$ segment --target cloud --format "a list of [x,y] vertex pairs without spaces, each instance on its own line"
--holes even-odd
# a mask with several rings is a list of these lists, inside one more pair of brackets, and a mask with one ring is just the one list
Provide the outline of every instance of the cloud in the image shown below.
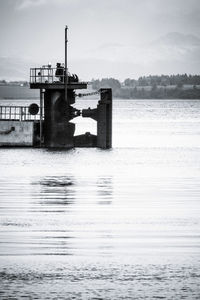
[[[64,53],[64,27],[67,23],[69,27],[69,61],[80,59],[90,61],[97,61],[95,65],[90,66],[91,77],[96,75],[100,67],[102,74],[118,75],[116,68],[120,68],[120,76],[125,76],[126,72],[133,73],[152,73],[160,70],[164,72],[175,68],[174,72],[184,70],[197,70],[200,64],[200,34],[199,0],[168,0],[163,9],[163,0],[80,0],[8,0],[0,1],[0,9],[1,13],[0,24],[1,33],[0,38],[1,47],[0,55],[30,56],[37,62],[42,61],[42,64],[49,60],[52,62],[52,58],[59,61],[63,61]],[[83,77],[87,64],[76,65]]]
[[18,1],[18,4],[17,9],[22,10],[22,9],[26,9],[34,6],[39,6],[43,5],[47,3],[47,0],[22,0]]
[[21,10],[28,9],[34,7],[42,6],[46,5],[50,5],[55,4],[53,5],[58,6],[60,4],[67,4],[67,5],[72,4],[77,1],[75,0],[43,0],[17,0],[17,9]]
[[[184,34],[176,32],[171,32],[149,43],[137,45],[126,45],[110,43],[111,44],[103,44],[99,47],[88,53],[87,59],[87,63],[85,63],[90,74],[95,74],[95,68],[100,73],[99,77],[104,76],[113,76],[117,78],[124,78],[129,76],[136,77],[149,74],[157,74],[165,73],[169,74],[178,73],[198,73],[200,62],[200,40],[197,36]],[[74,65],[83,78],[82,70],[84,70],[86,76],[90,76],[85,71],[84,67],[80,64]]]

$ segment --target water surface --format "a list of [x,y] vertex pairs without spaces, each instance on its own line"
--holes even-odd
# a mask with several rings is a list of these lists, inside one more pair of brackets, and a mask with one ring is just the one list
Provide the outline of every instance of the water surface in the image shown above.
[[[44,149],[27,149],[23,148],[9,149],[0,149],[0,276],[1,280],[0,299],[78,299],[200,299],[199,281],[200,275],[200,187],[199,183],[200,177],[200,102],[195,100],[116,100],[114,103],[113,134],[113,149],[104,151],[99,149],[74,149],[67,151],[55,151]],[[96,132],[95,121],[77,118],[77,134],[87,131]],[[95,107],[91,100],[78,100],[77,107]]]

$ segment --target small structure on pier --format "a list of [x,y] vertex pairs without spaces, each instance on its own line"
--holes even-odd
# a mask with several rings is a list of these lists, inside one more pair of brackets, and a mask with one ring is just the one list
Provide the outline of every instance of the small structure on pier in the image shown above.
[[[96,109],[90,109],[79,110],[73,107],[76,100],[76,95],[75,90],[87,88],[87,82],[80,82],[77,75],[69,75],[67,64],[67,26],[65,29],[65,64],[58,63],[54,69],[51,65],[45,65],[40,68],[30,68],[30,89],[40,89],[40,107],[36,104],[32,104],[28,107],[20,108],[16,107],[13,113],[13,107],[1,108],[0,114],[0,146],[26,146],[31,146],[53,148],[91,147],[97,147],[107,149],[112,147],[112,89],[101,89],[97,92],[101,95]],[[71,121],[78,116],[93,118],[97,123],[97,135],[93,135],[88,132],[82,135],[74,136],[75,130],[75,124]],[[12,118],[13,114],[19,118],[18,120]],[[19,137],[21,131],[21,141]],[[1,113],[4,109],[4,114]],[[17,133],[15,128],[18,128]]]

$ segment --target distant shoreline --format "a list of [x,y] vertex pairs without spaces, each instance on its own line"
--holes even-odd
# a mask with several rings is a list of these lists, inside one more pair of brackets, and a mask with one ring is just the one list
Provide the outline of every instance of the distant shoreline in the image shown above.
[[131,99],[200,99],[200,75],[195,75],[179,74],[177,75],[154,75],[144,76],[137,79],[137,80],[129,78],[126,79],[122,82],[114,78],[104,78],[100,80],[92,80],[91,84],[93,89],[97,90],[104,87],[108,87],[112,88],[114,98]]
[[4,100],[21,99],[39,99],[39,91],[30,89],[29,86],[12,85],[8,84],[10,85],[0,85],[0,100]]
[[[144,99],[142,100],[159,99],[165,100],[172,99],[200,99],[200,88],[198,87],[180,88],[176,87],[172,88],[166,87],[151,87],[136,87],[132,88],[128,87],[113,88],[113,96],[114,100],[121,99],[127,100]],[[0,85],[0,100],[15,100],[19,99],[30,100],[34,100],[39,99],[39,91],[31,89],[27,86],[14,85],[8,84],[10,85]],[[91,96],[83,99],[93,99]],[[96,101],[96,96],[95,99]]]
[[174,87],[176,88],[160,87],[155,87],[157,88],[152,87],[148,87],[148,89],[145,87],[140,88],[142,87],[136,88],[136,87],[131,89],[129,88],[122,88],[114,90],[113,91],[113,95],[115,98],[130,99],[160,99],[166,100],[169,99],[200,99],[200,89],[195,87],[191,88],[185,88],[187,89],[182,88]]

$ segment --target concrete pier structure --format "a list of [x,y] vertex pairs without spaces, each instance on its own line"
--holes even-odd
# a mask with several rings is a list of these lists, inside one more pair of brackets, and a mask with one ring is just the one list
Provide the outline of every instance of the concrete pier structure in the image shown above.
[[[40,89],[40,98],[41,106],[44,102],[44,120],[40,121],[40,134],[41,146],[52,148],[62,148],[83,147],[97,147],[107,149],[112,147],[112,89],[99,89],[100,99],[97,108],[95,109],[78,110],[73,107],[77,96],[75,92],[78,89],[87,89],[87,82],[80,82],[77,75],[69,73],[67,65],[67,26],[65,29],[65,64],[57,63],[56,68],[52,68],[51,65],[47,65],[40,68],[32,68],[30,71],[30,89]],[[84,117],[90,117],[97,121],[97,136],[92,135],[88,132],[82,135],[74,136],[75,130],[75,125],[72,121],[74,118],[81,115]],[[85,94],[78,94],[83,96]]]
[[[98,102],[97,108],[80,110],[73,107],[77,96],[85,96],[81,94],[76,95],[76,90],[87,89],[87,82],[81,82],[76,74],[70,74],[67,65],[67,26],[65,29],[65,64],[59,63],[53,68],[50,64],[44,65],[40,68],[30,68],[30,89],[39,89],[40,99],[40,107],[36,104],[32,104],[28,107],[21,108],[19,107],[13,111],[14,107],[0,107],[0,146],[9,145],[9,146],[22,145],[52,148],[65,148],[67,149],[75,147],[98,147],[104,149],[112,148],[112,89],[101,89],[95,93],[100,95],[100,99]],[[93,118],[97,123],[97,135],[93,135],[88,132],[82,135],[74,136],[75,130],[75,125],[72,120],[79,116]],[[8,119],[11,123],[7,127]],[[8,132],[11,127],[12,131]],[[89,95],[89,92],[84,95]]]
[[36,143],[35,139],[34,141],[35,136],[34,132],[35,128],[35,123],[31,121],[26,121],[22,122],[15,120],[0,120],[0,146],[16,146],[33,147]]

